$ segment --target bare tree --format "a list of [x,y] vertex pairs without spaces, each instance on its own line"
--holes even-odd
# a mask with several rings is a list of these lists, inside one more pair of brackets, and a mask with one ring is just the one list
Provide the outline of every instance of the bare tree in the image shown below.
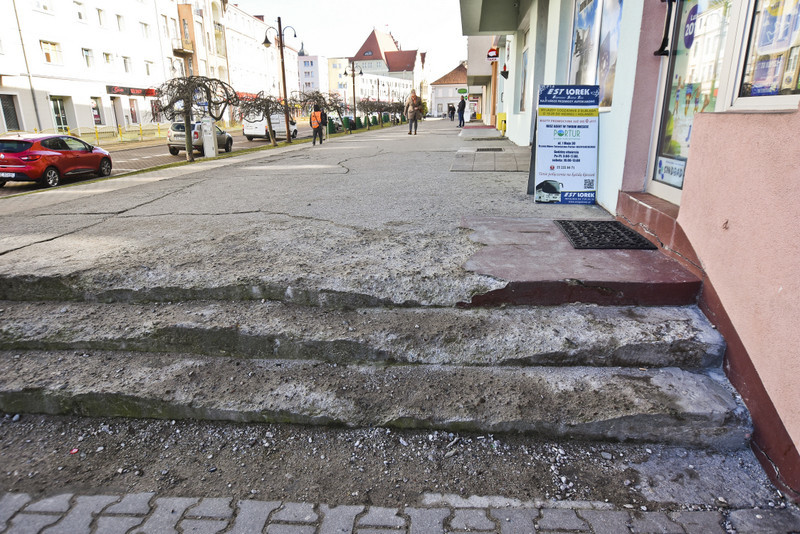
[[158,98],[160,110],[171,122],[182,116],[185,129],[187,161],[194,161],[192,138],[192,120],[195,115],[200,117],[208,115],[217,121],[222,119],[226,109],[229,105],[234,106],[238,104],[238,97],[232,87],[221,80],[199,76],[190,76],[171,79],[157,88],[156,93]]
[[325,93],[318,91],[299,93],[296,99],[296,103],[302,107],[308,109],[313,109],[313,105],[319,105],[321,110],[328,114],[336,113],[343,124],[343,113],[345,108],[345,104],[340,94],[335,92]]
[[[283,99],[270,95],[266,95],[262,91],[253,97],[245,97],[240,100],[239,109],[244,119],[252,122],[259,121],[266,119],[270,141],[274,147],[277,143],[271,122],[271,115],[284,113],[284,108]],[[290,131],[290,125],[286,124],[287,131]]]
[[369,99],[370,98],[366,98],[359,101],[358,108],[365,114],[366,118],[367,129],[370,130],[370,122],[371,114],[378,111],[377,102]]

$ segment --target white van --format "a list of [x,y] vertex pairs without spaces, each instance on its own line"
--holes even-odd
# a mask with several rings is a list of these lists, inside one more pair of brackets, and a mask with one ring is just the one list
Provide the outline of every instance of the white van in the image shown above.
[[[268,125],[266,118],[261,120],[253,122],[245,120],[243,122],[243,134],[249,142],[256,138],[269,138],[267,131]],[[271,122],[274,133],[277,140],[286,139],[285,116],[282,114],[271,115]],[[296,122],[290,118],[291,134],[293,139],[297,137],[297,131]]]

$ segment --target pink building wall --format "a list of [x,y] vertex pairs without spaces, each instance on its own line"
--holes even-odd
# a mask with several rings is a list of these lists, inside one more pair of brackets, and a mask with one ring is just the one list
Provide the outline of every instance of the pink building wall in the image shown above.
[[[771,402],[779,418],[770,426],[783,426],[791,441],[773,449],[771,455],[785,454],[796,458],[800,443],[800,228],[800,146],[795,137],[800,128],[800,113],[729,113],[698,114],[693,126],[691,151],[687,166],[678,222],[688,236],[717,297],[749,358],[745,365],[753,376],[732,377],[732,381],[743,393],[758,428],[757,416],[760,409]],[[759,379],[768,398],[758,394]],[[743,369],[741,361],[732,363],[734,369]]]

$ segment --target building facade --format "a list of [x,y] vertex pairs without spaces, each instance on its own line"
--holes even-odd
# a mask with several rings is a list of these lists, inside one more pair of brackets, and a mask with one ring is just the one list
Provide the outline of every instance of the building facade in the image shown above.
[[328,59],[322,56],[311,56],[303,54],[298,56],[298,69],[300,88],[301,92],[310,92],[315,91],[326,92],[329,87],[329,63]]
[[356,69],[368,74],[391,77],[410,81],[412,87],[420,97],[429,102],[430,97],[430,89],[425,68],[426,53],[418,50],[402,50],[400,45],[390,33],[373,30],[369,35],[356,54],[350,59],[354,64]]
[[[678,0],[669,11],[667,3],[612,0],[533,0],[500,4],[486,0],[460,0],[463,34],[506,41],[499,51],[498,69],[509,77],[499,81],[494,71],[482,94],[506,114],[508,138],[520,145],[531,145],[538,87],[542,84],[597,84],[600,92],[597,202],[700,276],[704,283],[700,306],[725,336],[728,346],[724,369],[749,408],[754,422],[753,449],[780,488],[796,499],[800,496],[800,406],[796,392],[800,390],[800,334],[795,324],[800,317],[800,282],[795,274],[800,263],[800,234],[794,224],[800,214],[794,197],[800,190],[796,161],[800,150],[790,139],[799,123],[800,16],[793,1]],[[485,114],[487,125],[497,119]]]
[[[0,20],[0,131],[63,131],[86,136],[151,126],[166,119],[158,111],[155,89],[170,78],[195,75],[220,79],[241,93],[282,95],[281,68],[276,26],[249,14],[223,0],[133,0],[129,2],[94,0],[0,0],[0,8],[5,15]],[[288,95],[300,91],[297,56],[293,35],[289,29],[284,50]],[[267,33],[274,46],[262,46]]]
[[405,101],[410,94],[413,81],[410,79],[366,72],[357,67],[355,79],[351,74],[351,65],[350,58],[329,58],[329,79],[328,92],[339,94],[346,105],[347,114],[352,114],[353,96],[353,80],[355,80],[355,98],[357,103],[364,99],[368,99],[389,102]]
[[[441,117],[446,116],[450,105],[457,107],[462,96],[467,97],[468,90],[467,81],[467,71],[466,62],[462,62],[452,71],[435,81],[431,83],[431,97],[429,109],[430,113],[436,117]],[[468,109],[464,112],[466,117],[470,117],[473,110]]]

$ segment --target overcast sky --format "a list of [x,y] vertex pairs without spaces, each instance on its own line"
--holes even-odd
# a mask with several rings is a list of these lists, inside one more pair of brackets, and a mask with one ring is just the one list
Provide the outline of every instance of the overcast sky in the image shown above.
[[[373,29],[391,32],[404,50],[419,50],[427,53],[426,65],[429,83],[434,81],[458,66],[459,62],[467,59],[466,37],[461,35],[459,0],[230,0],[230,4],[237,4],[243,10],[253,15],[265,15],[265,22],[276,25],[277,16],[281,16],[283,27],[292,26],[297,32],[296,47],[303,41],[305,51],[310,55],[319,55],[327,57],[341,57],[352,56],[356,53]],[[288,44],[294,45],[291,30],[285,33]],[[273,32],[269,32],[272,41]]]

